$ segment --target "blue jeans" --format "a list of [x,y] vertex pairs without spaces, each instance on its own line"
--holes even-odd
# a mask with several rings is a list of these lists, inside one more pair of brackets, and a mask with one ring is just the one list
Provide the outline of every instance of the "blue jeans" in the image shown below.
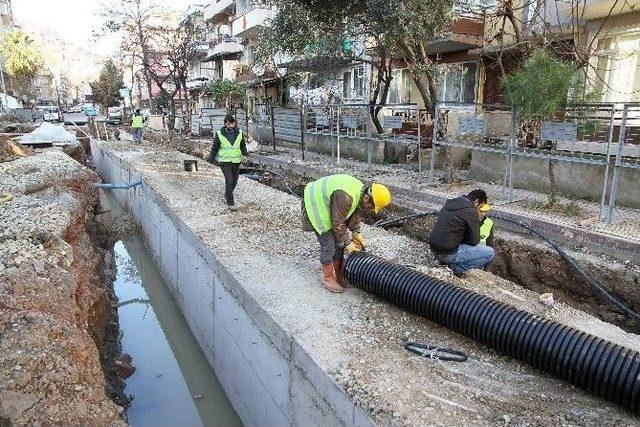
[[493,248],[485,245],[479,245],[473,246],[464,244],[460,244],[456,252],[445,255],[437,255],[436,257],[438,261],[449,266],[455,274],[461,274],[471,269],[483,267],[493,260],[495,256],[495,252]]
[[135,128],[134,131],[134,139],[136,143],[140,143],[142,138],[143,130],[142,128]]

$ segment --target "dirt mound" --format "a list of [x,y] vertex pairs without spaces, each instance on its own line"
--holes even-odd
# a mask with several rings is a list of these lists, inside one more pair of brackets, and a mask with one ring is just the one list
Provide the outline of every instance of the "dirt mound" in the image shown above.
[[115,395],[119,390],[105,380],[104,370],[109,371],[109,360],[100,360],[106,353],[115,358],[120,349],[106,348],[112,341],[108,332],[114,323],[113,296],[105,263],[110,254],[95,243],[92,230],[93,214],[98,195],[91,184],[98,179],[94,174],[58,150],[47,150],[35,155],[0,164],[0,193],[11,192],[13,197],[2,205],[0,212],[0,328],[0,425],[124,425],[121,416],[124,407],[115,405],[106,393],[105,388]]
[[34,151],[30,148],[24,147],[19,144],[14,142],[6,137],[0,137],[0,162],[12,160],[16,158],[28,156],[33,155]]

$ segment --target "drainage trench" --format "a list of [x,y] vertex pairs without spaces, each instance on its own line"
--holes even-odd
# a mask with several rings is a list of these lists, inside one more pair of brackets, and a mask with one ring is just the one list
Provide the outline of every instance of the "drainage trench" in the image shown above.
[[127,377],[124,393],[129,396],[131,403],[127,411],[127,420],[131,426],[173,426],[178,425],[199,426],[241,426],[239,419],[191,332],[187,323],[171,295],[170,291],[149,254],[132,216],[125,213],[112,195],[108,193],[102,193],[100,219],[118,240],[113,247],[114,261],[117,271],[114,287],[114,291],[118,300],[118,313],[122,351],[126,356],[119,361],[120,375]]
[[[496,258],[488,270],[495,275],[515,283],[524,288],[541,294],[548,292],[554,293],[555,299],[632,332],[637,331],[637,325],[621,312],[600,300],[583,280],[561,258],[557,253],[540,242],[498,228],[495,233],[495,242]],[[586,255],[578,261],[598,280],[629,306],[636,309],[640,306],[640,293],[637,273],[628,268],[598,257]],[[282,191],[291,193],[300,197],[309,178],[289,171],[261,172],[262,168],[255,164],[250,164],[241,172],[262,184]],[[410,220],[387,230],[427,243],[431,231],[435,223],[435,215]],[[415,213],[415,210],[396,205],[392,205],[379,214],[370,213],[363,216],[363,221],[370,225],[382,220],[391,219]]]

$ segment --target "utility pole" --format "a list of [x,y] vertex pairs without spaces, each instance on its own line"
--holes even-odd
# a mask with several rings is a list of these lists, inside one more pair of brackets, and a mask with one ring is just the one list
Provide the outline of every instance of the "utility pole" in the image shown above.
[[7,111],[8,111],[8,98],[7,94],[5,81],[4,66],[4,61],[1,54],[0,55],[0,86],[3,93],[2,110]]

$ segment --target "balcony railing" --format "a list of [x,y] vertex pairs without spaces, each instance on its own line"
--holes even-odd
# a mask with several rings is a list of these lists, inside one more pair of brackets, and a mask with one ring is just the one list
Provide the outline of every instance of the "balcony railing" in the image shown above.
[[208,56],[213,57],[221,55],[228,55],[240,53],[243,51],[243,39],[239,37],[235,37],[228,35],[220,35],[209,41],[209,49]]

